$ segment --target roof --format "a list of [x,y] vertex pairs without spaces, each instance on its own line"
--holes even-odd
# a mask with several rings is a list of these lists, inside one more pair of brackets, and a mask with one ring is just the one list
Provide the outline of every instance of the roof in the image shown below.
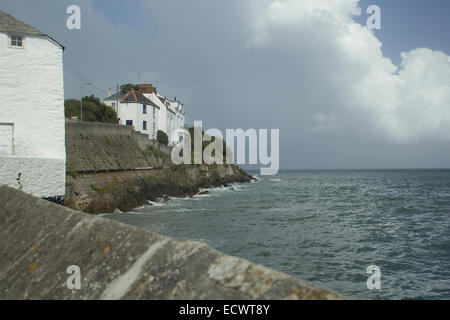
[[159,100],[165,105],[168,106],[169,104],[169,103],[166,99],[161,96],[158,95]]
[[104,99],[104,101],[115,101],[120,100],[126,95],[124,94],[119,92],[119,93],[114,94]]
[[153,106],[159,109],[159,107],[150,100],[147,98],[142,94],[135,90],[132,90],[126,94],[121,98],[120,103],[139,103]]
[[60,46],[60,47],[64,49],[64,46],[46,34],[45,34],[33,27],[21,21],[2,11],[0,11],[0,32],[2,32],[11,34],[11,33],[19,35],[31,35],[40,36],[49,40]]

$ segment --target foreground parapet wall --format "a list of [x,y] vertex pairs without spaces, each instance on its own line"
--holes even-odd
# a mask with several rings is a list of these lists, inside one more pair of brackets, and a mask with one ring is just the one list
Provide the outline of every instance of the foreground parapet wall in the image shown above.
[[[5,186],[0,187],[0,299],[340,299],[339,295],[284,274],[238,258],[227,256],[201,243],[176,240],[102,218],[71,210],[31,196]],[[71,276],[65,272],[72,264],[81,268],[81,289],[67,289],[67,279]]]

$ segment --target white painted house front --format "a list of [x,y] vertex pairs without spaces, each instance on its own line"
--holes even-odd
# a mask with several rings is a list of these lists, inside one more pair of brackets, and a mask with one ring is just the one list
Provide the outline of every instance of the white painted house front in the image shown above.
[[[172,133],[174,133],[176,129],[184,129],[185,125],[185,113],[183,109],[184,105],[175,98],[173,102],[168,100],[169,104],[169,108],[173,111],[173,129]],[[179,142],[173,134],[169,135],[171,139],[171,144],[175,144]]]
[[[133,125],[136,130],[149,135],[149,138],[155,140],[157,136],[157,132],[160,130],[166,133],[169,138],[169,145],[173,145],[176,142],[172,135],[177,129],[183,129],[185,122],[185,115],[182,104],[178,101],[170,101],[159,95],[155,87],[151,84],[141,84],[138,91],[133,90],[126,94],[119,93],[105,98],[104,103],[112,107],[118,114],[120,124],[127,125]],[[151,109],[151,113],[155,117],[150,117],[152,122],[151,129],[143,130],[142,122],[146,120],[148,129],[148,118],[141,112],[144,105],[147,105],[147,110]]]
[[159,106],[156,105],[139,92],[133,90],[125,94],[118,93],[105,99],[104,103],[112,107],[116,112],[119,119],[119,124],[133,126],[136,131],[149,135],[149,139],[156,139],[158,119],[159,115]]
[[61,196],[65,196],[65,131],[64,108],[63,55],[64,47],[47,35],[5,13],[0,10],[0,88],[2,95],[0,102],[0,184],[5,184],[36,196],[46,198]]

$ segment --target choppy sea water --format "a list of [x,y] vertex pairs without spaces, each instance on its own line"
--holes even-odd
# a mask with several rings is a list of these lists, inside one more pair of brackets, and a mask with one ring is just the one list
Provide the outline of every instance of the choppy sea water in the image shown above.
[[[363,299],[450,299],[450,170],[377,170],[369,171],[343,170],[339,171],[283,171],[272,177],[260,177],[256,182],[211,190],[209,194],[191,199],[171,199],[168,203],[142,207],[128,213],[107,214],[108,218],[177,238],[203,241],[222,252],[247,259],[336,291],[350,298]],[[381,270],[381,290],[368,290],[366,283],[368,276],[367,267],[371,265],[378,265]]]

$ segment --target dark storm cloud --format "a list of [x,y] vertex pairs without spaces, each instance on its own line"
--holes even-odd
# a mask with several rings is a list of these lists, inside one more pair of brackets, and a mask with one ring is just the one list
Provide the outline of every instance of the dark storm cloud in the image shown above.
[[[343,5],[330,2],[337,13],[331,22],[316,15],[313,2],[305,0],[302,5],[311,5],[309,14],[295,14],[295,1],[283,1],[294,4],[293,9],[274,8],[270,16],[268,5],[275,1],[218,1],[202,0],[180,1],[133,1],[129,6],[107,1],[31,1],[17,0],[1,4],[0,8],[53,36],[66,46],[65,60],[78,74],[65,67],[66,98],[79,96],[79,75],[105,91],[121,83],[142,81],[158,83],[160,92],[170,97],[177,96],[185,103],[188,121],[203,120],[205,127],[228,128],[280,128],[281,168],[361,168],[394,167],[448,167],[450,152],[445,127],[420,131],[414,127],[415,118],[404,122],[403,111],[381,110],[362,94],[365,88],[357,87],[372,77],[376,82],[367,84],[369,90],[381,83],[386,83],[386,99],[380,105],[396,102],[399,89],[395,89],[391,98],[388,94],[395,85],[367,73],[368,69],[384,70],[391,67],[375,53],[361,58],[352,56],[344,40],[337,43],[336,38],[349,32],[341,26],[351,20],[349,12],[356,1],[342,1]],[[82,31],[73,31],[65,29],[66,9],[69,4],[78,4],[82,9]],[[376,41],[363,32],[356,31],[348,34],[369,48],[376,47]],[[408,61],[420,59],[431,64],[440,61],[438,55],[419,52]],[[445,116],[445,110],[438,105],[432,112]],[[90,92],[102,98],[107,94],[91,88]],[[419,119],[424,118],[418,111],[420,106],[414,106],[412,113],[417,112]],[[437,120],[431,119],[421,127],[427,128]],[[420,90],[422,83],[414,83],[409,86]],[[402,79],[411,84],[412,75]],[[448,81],[445,74],[440,81]]]

